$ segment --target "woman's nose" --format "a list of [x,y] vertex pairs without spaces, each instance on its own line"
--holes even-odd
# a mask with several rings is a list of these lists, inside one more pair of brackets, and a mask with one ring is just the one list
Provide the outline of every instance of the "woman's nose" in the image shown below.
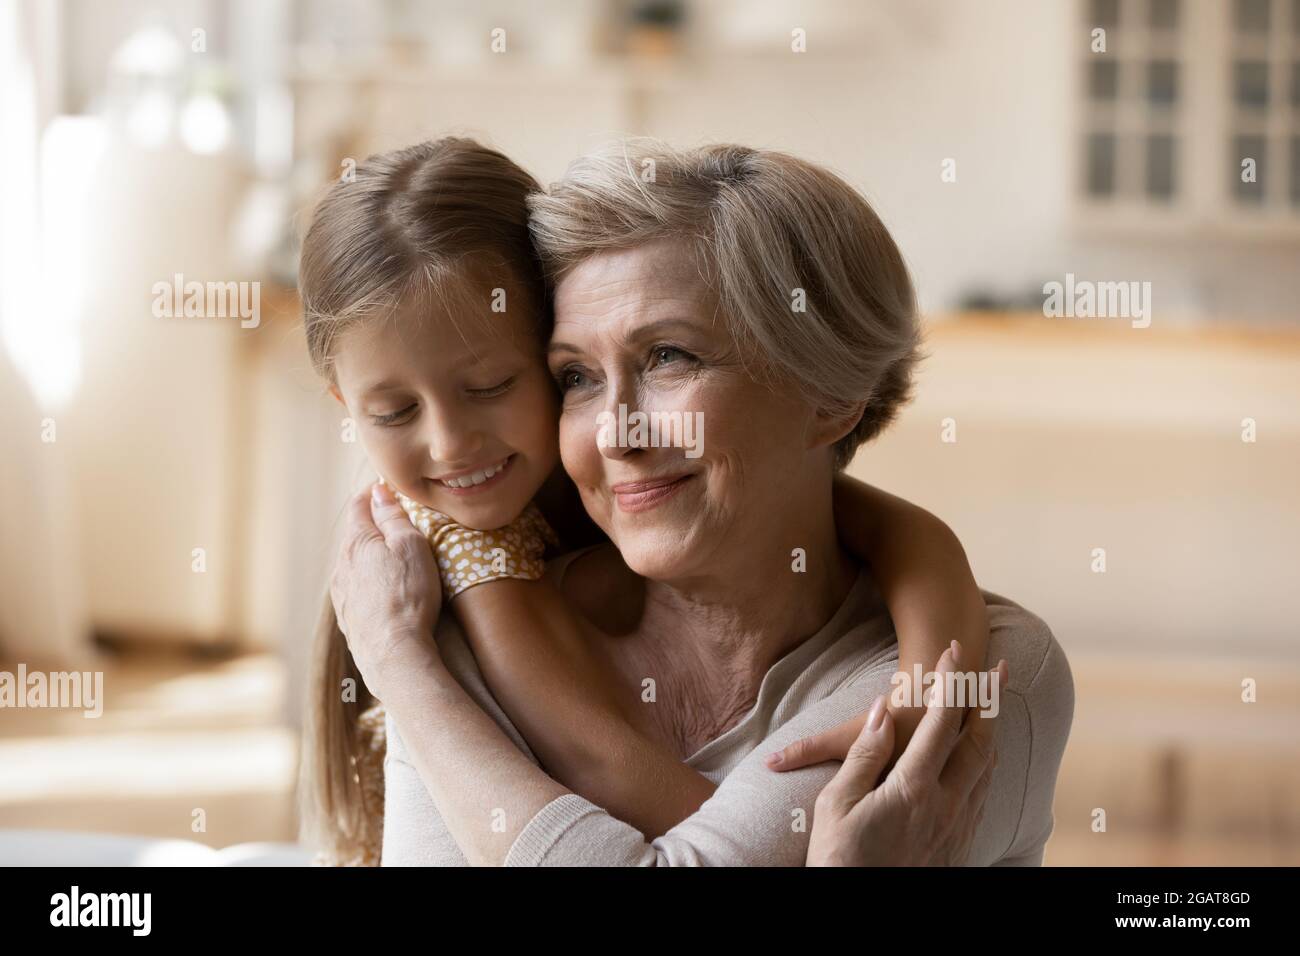
[[601,454],[609,459],[618,460],[640,453],[641,449],[635,440],[637,435],[634,414],[637,410],[637,394],[633,380],[626,376],[610,377],[606,391],[604,404],[597,417],[596,443]]

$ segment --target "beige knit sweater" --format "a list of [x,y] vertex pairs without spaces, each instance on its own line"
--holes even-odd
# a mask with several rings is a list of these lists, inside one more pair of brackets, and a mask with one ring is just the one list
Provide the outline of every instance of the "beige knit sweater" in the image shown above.
[[[836,762],[779,774],[764,766],[764,756],[797,739],[825,730],[865,710],[878,694],[888,693],[897,662],[897,644],[891,621],[869,574],[863,569],[843,605],[819,632],[789,652],[766,673],[754,709],[739,723],[695,752],[687,762],[719,787],[697,812],[654,841],[575,793],[563,795],[542,808],[517,837],[507,857],[506,865],[802,865],[806,855],[815,799],[837,769]],[[1053,825],[1052,801],[1057,773],[1072,721],[1074,697],[1071,673],[1062,650],[1041,620],[1008,600],[985,592],[991,627],[990,660],[1008,659],[1010,681],[1002,696],[997,738],[999,760],[969,861],[973,865],[1039,865]],[[466,865],[466,860],[434,805],[389,717],[386,722],[385,799],[382,858],[384,865]],[[436,636],[446,666],[524,754],[538,761],[489,692],[462,634],[450,615],[444,615]],[[548,572],[559,577],[577,552],[558,560]]]

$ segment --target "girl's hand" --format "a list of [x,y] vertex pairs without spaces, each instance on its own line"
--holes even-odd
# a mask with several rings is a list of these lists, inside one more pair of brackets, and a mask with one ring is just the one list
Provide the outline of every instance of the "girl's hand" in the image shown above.
[[344,536],[331,581],[330,592],[338,622],[366,686],[382,701],[387,665],[402,660],[402,654],[438,654],[432,635],[442,605],[439,578],[428,541],[412,524],[387,487],[377,483],[351,500],[348,508]]
[[[973,708],[962,724],[963,709],[930,697],[920,726],[888,776],[876,786],[893,750],[894,728],[882,694],[867,713],[816,736],[800,740],[769,758],[769,766],[784,771],[836,758],[845,762],[816,800],[807,865],[962,865],[966,862],[996,762],[994,743],[997,717],[983,717]],[[1006,685],[1007,665],[1003,660],[990,674],[995,696]],[[936,687],[954,666],[951,649],[938,662]]]

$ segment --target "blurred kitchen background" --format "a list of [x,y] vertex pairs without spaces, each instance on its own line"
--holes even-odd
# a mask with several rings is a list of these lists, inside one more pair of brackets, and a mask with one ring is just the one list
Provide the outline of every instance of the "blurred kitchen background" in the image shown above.
[[[0,828],[162,837],[215,847],[296,839],[293,791],[306,658],[345,498],[370,476],[306,357],[294,295],[296,247],[314,198],[352,159],[450,132],[481,137],[549,183],[571,159],[614,135],[649,134],[683,145],[723,140],[781,149],[832,166],[872,200],[913,267],[930,335],[916,403],[851,471],[938,512],[961,536],[981,583],[1042,615],[1067,651],[1076,677],[1077,715],[1059,782],[1048,864],[1300,864],[1300,74],[1300,0],[844,0],[172,0],[0,0],[0,426],[0,670],[104,670],[106,703],[100,720],[61,710],[0,710]],[[1043,317],[1043,284],[1083,280],[1151,282],[1152,323]],[[189,279],[260,283],[261,322],[153,316],[153,283]]]

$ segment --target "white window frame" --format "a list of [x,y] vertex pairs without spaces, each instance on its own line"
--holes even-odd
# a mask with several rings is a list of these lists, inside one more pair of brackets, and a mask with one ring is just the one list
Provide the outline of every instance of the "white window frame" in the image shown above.
[[[1119,28],[1107,31],[1107,53],[1091,53],[1090,0],[1077,0],[1070,24],[1073,58],[1070,86],[1076,119],[1071,131],[1069,191],[1075,224],[1080,232],[1104,235],[1142,235],[1255,239],[1300,239],[1300,204],[1291,203],[1288,184],[1290,136],[1300,135],[1300,110],[1290,104],[1290,63],[1300,61],[1300,37],[1291,20],[1296,11],[1292,0],[1272,0],[1270,27],[1266,42],[1254,44],[1234,32],[1235,0],[1181,0],[1176,45],[1153,44],[1145,22],[1150,3],[1121,0]],[[1087,87],[1087,62],[1101,56],[1117,58],[1121,64],[1114,128],[1118,136],[1115,196],[1101,200],[1086,193],[1086,137],[1105,108],[1092,104]],[[1166,129],[1176,138],[1174,197],[1167,201],[1151,199],[1138,192],[1146,166],[1121,162],[1125,137]],[[1169,126],[1148,123],[1149,107],[1133,87],[1144,82],[1144,75],[1123,67],[1138,58],[1148,62],[1154,52],[1169,52],[1178,66],[1178,99]],[[1255,207],[1242,204],[1235,197],[1229,171],[1229,152],[1233,136],[1257,130],[1266,134],[1271,152],[1261,164],[1266,200]],[[1233,98],[1233,64],[1239,51],[1268,54],[1270,101],[1262,124],[1238,123]]]

